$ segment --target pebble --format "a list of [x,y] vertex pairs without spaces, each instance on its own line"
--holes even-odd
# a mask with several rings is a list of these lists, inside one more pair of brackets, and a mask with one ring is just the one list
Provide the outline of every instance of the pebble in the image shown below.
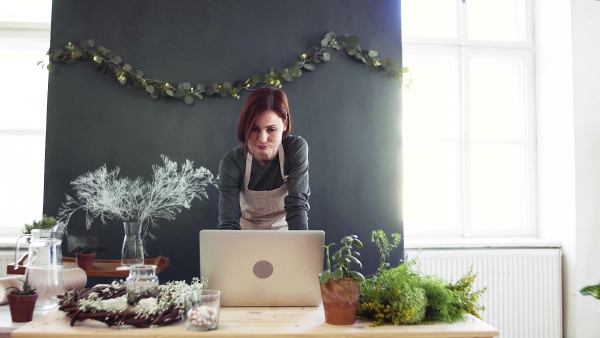
[[215,308],[203,305],[199,307],[193,307],[188,311],[187,316],[189,324],[195,326],[210,327],[215,326],[217,319],[217,312]]

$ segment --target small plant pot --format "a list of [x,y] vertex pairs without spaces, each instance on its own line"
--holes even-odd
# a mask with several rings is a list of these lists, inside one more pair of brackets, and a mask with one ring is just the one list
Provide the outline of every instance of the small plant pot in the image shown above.
[[96,253],[89,254],[85,254],[77,253],[76,255],[76,259],[78,266],[84,270],[91,270],[93,267],[95,260]]
[[357,281],[353,278],[348,278],[335,281],[330,279],[327,283],[321,283],[320,285],[326,323],[338,325],[347,325],[352,324],[355,322],[360,293],[360,289]]
[[36,302],[38,297],[37,293],[30,295],[13,295],[15,294],[7,294],[11,316],[13,322],[28,322],[32,320]]

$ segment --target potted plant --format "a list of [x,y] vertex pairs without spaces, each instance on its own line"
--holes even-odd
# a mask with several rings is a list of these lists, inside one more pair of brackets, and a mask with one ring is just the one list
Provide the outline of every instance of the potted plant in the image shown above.
[[76,260],[77,264],[81,269],[86,270],[92,270],[95,260],[96,252],[106,250],[106,247],[100,246],[89,246],[85,247],[76,247],[72,252],[76,252]]
[[15,285],[5,289],[5,290],[14,289],[7,294],[11,316],[13,322],[27,322],[32,320],[36,302],[38,297],[36,290],[32,288],[26,278],[23,282],[22,289],[18,289]]
[[[356,251],[352,251],[353,248],[362,248],[363,245],[356,235],[351,235],[341,238],[342,247],[330,257],[330,249],[334,242],[325,246],[326,268],[320,275],[320,284],[326,323],[339,325],[354,324],[356,317],[356,313],[360,295],[360,290],[358,282],[365,279],[363,275],[359,272],[350,270],[351,264],[356,264],[362,267],[361,262],[355,257],[361,255]],[[334,262],[332,271],[331,261]]]
[[[49,230],[53,228],[57,225],[57,220],[53,217],[45,215],[43,215],[41,221],[35,220],[30,224],[25,224],[22,233],[25,235],[31,234],[31,230],[38,229]],[[26,240],[29,242],[29,239]]]

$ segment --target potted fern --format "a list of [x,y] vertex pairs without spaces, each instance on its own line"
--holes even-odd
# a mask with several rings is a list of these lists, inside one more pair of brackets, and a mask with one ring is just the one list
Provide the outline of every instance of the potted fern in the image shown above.
[[[330,248],[335,244],[332,243],[325,246],[326,268],[320,275],[320,284],[326,323],[340,325],[353,324],[356,319],[356,315],[360,294],[359,282],[365,279],[361,273],[351,270],[351,264],[355,264],[362,268],[361,262],[355,257],[360,255],[357,251],[353,251],[353,248],[362,248],[363,245],[356,235],[351,235],[341,238],[342,247],[330,257]],[[331,260],[334,262],[332,271]]]
[[35,289],[32,289],[30,284],[26,278],[23,282],[21,290],[15,286],[4,289],[7,290],[14,289],[7,294],[11,316],[13,322],[28,322],[32,320],[38,295]]

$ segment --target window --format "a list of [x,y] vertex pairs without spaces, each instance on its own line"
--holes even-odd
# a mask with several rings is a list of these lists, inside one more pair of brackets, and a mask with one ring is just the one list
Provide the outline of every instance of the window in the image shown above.
[[411,87],[403,90],[403,210],[405,235],[415,237],[533,236],[537,234],[535,187],[535,133],[533,13],[532,2],[528,0],[402,0],[403,66],[410,68],[404,79],[413,81]]
[[24,1],[3,1],[0,5],[0,78],[4,79],[0,83],[0,154],[2,161],[0,167],[0,236],[18,236],[26,223],[30,223],[35,219],[40,220],[42,215],[45,143],[47,80],[47,71],[38,66],[37,61],[47,61],[46,52],[50,44],[50,22],[51,0],[28,0]]

